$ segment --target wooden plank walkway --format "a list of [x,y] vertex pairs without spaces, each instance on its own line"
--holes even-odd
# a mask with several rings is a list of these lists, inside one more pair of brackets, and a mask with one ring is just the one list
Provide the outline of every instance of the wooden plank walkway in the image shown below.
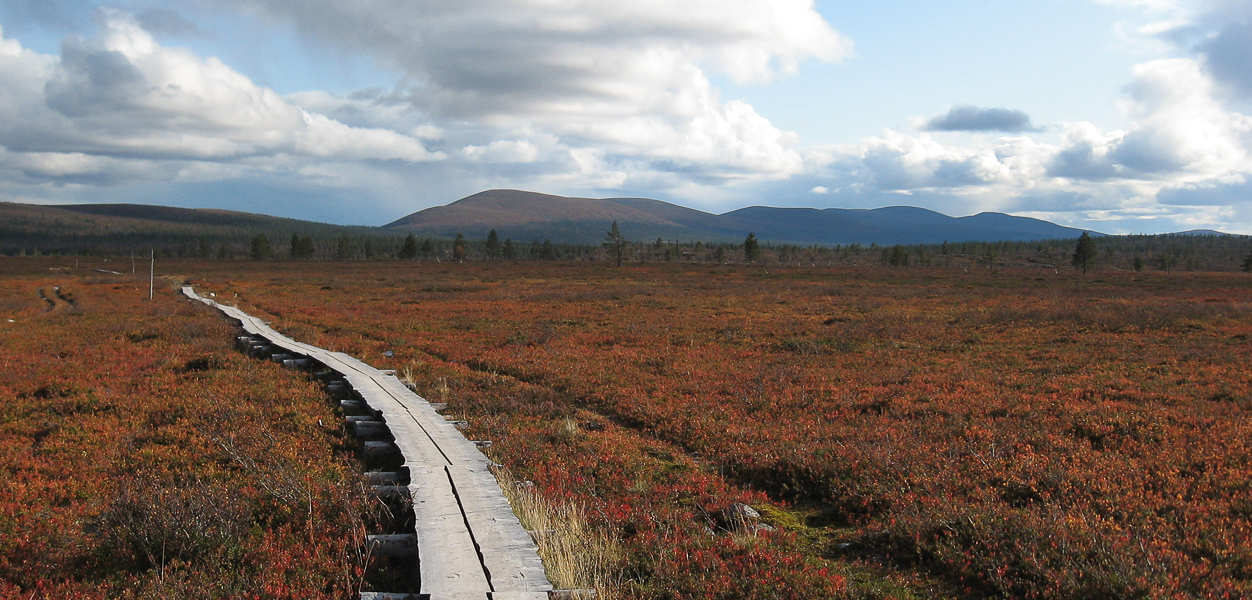
[[236,308],[197,295],[191,286],[182,287],[184,295],[218,309],[239,323],[248,334],[265,338],[270,343],[294,355],[309,358],[340,374],[368,407],[379,412],[388,427],[408,469],[418,543],[421,596],[433,600],[547,600],[551,588],[533,542],[518,521],[489,469],[491,462],[425,400],[395,378],[348,355],[297,342],[271,329],[266,323]]

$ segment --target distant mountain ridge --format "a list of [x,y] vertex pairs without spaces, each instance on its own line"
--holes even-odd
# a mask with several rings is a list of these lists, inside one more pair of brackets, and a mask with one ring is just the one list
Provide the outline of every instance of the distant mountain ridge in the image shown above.
[[38,205],[0,202],[0,253],[8,254],[33,249],[49,252],[73,253],[84,252],[124,254],[128,252],[154,250],[178,250],[188,254],[190,248],[211,247],[216,254],[224,244],[230,248],[245,248],[253,236],[264,235],[274,244],[284,243],[294,232],[324,240],[346,235],[353,237],[385,239],[395,237],[396,232],[373,227],[343,226],[250,213],[213,209],[193,209],[152,205],[120,204]]
[[1036,219],[989,212],[963,217],[952,217],[923,208],[903,206],[869,209],[747,207],[717,215],[649,198],[574,198],[516,190],[486,190],[446,205],[421,210],[383,226],[389,229],[448,238],[458,233],[481,238],[492,228],[501,236],[521,240],[542,239],[570,243],[599,243],[615,220],[624,236],[631,240],[740,241],[750,232],[765,242],[804,244],[925,244],[972,241],[1019,241],[1078,238],[1084,231]]

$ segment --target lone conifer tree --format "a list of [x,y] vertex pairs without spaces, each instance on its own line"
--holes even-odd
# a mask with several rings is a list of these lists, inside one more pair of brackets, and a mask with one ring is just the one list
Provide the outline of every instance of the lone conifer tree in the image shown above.
[[610,253],[615,258],[617,267],[622,267],[625,246],[625,242],[624,238],[620,232],[617,222],[613,221],[610,231],[607,234],[603,245]]
[[755,232],[750,232],[745,240],[743,244],[745,260],[750,264],[754,263],[759,256],[760,252],[759,243],[754,233]]
[[264,260],[270,258],[272,251],[268,238],[263,234],[259,234],[252,239],[251,244],[250,255],[253,260]]
[[1081,268],[1083,273],[1086,274],[1090,266],[1094,264],[1097,253],[1094,240],[1090,237],[1089,233],[1084,231],[1078,241],[1072,261],[1073,265],[1077,268]]
[[410,233],[406,237],[402,247],[398,254],[398,258],[403,259],[412,259],[416,257],[418,253],[418,247],[414,234]]
[[1252,273],[1252,253],[1251,251],[1242,263],[1242,269],[1243,271]]
[[485,243],[485,252],[489,260],[492,259],[498,258],[501,246],[497,231],[495,229],[491,229]]

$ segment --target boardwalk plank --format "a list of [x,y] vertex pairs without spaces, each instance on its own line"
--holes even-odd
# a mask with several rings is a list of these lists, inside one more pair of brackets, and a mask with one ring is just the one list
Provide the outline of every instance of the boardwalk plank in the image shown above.
[[416,520],[421,574],[421,589],[423,593],[436,594],[471,591],[484,593],[492,591],[472,536],[467,528],[464,515],[453,491],[451,482],[443,467],[431,466],[410,467],[410,488]]
[[518,524],[517,520],[492,474],[483,466],[452,465],[446,468],[452,481],[464,514],[477,542],[495,591],[545,591],[552,589],[532,539]]
[[183,286],[184,295],[218,309],[239,323],[248,334],[263,337],[283,351],[308,357],[339,373],[364,403],[381,414],[403,456],[410,475],[409,490],[413,501],[422,592],[432,600],[542,600],[551,589],[534,545],[517,520],[489,470],[490,460],[426,401],[394,377],[348,355],[297,342],[273,330],[266,323],[234,307],[226,306],[198,296],[190,286]]

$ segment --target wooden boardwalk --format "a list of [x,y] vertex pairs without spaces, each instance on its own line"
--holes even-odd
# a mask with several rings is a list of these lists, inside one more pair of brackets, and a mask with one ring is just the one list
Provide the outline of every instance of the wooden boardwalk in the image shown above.
[[[491,463],[480,450],[426,401],[388,372],[380,371],[348,355],[297,342],[276,332],[262,321],[238,309],[197,295],[191,286],[183,286],[184,295],[214,307],[240,323],[248,334],[265,338],[271,344],[297,357],[306,357],[340,374],[368,407],[381,414],[408,471],[416,528],[421,596],[433,600],[547,600],[552,589],[531,538],[517,520],[489,468]],[[363,598],[401,598],[405,595],[363,593]]]

